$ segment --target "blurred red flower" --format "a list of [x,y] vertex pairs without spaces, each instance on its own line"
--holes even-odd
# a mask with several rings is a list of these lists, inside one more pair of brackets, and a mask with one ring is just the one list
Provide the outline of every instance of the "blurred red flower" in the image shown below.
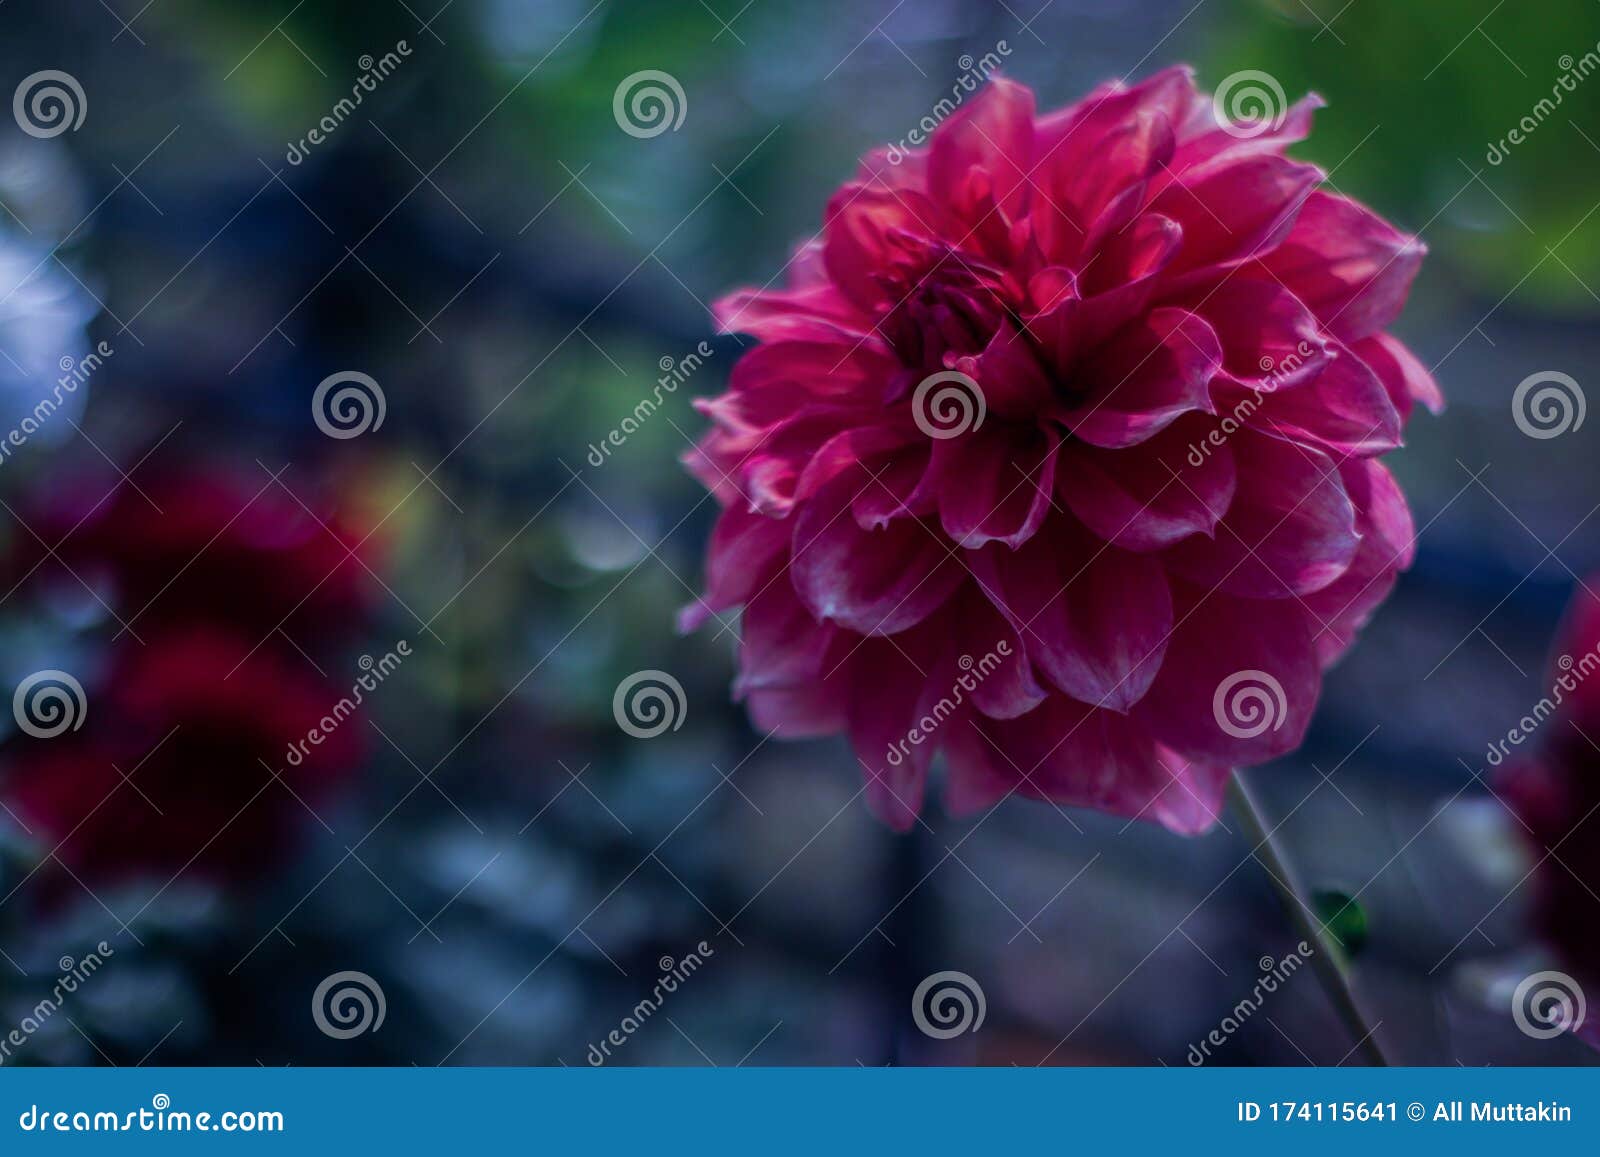
[[1076,105],[1041,117],[1028,88],[999,79],[934,131],[926,150],[875,150],[828,204],[822,235],[795,251],[786,288],[740,291],[717,305],[720,326],[761,340],[734,368],[727,394],[701,405],[716,425],[686,462],[725,507],[710,544],[707,597],[685,620],[744,605],[738,693],[759,725],[793,737],[847,731],[866,774],[869,806],[898,830],[915,822],[934,750],[949,757],[948,805],[965,813],[1018,793],[1204,831],[1215,821],[1228,769],[1277,757],[1301,743],[1326,669],[1349,645],[1412,558],[1413,525],[1400,489],[1376,458],[1396,446],[1414,400],[1438,408],[1439,391],[1421,364],[1384,330],[1398,315],[1426,250],[1364,207],[1320,186],[1324,173],[1283,153],[1308,133],[1315,96],[1256,121],[1231,122],[1181,68],[1130,87],[1109,83]]
[[82,591],[79,580],[89,584],[140,635],[144,624],[187,623],[203,617],[262,634],[281,625],[298,642],[327,630],[341,630],[371,607],[374,585],[362,564],[372,565],[376,549],[341,516],[305,505],[263,473],[259,479],[240,477],[223,469],[153,470],[113,489],[101,480],[53,486],[23,515],[27,528],[16,531],[10,568],[14,582],[27,574],[30,583],[58,585],[69,594]]
[[[3,786],[7,802],[71,872],[87,882],[135,876],[174,878],[183,871],[230,880],[265,874],[332,788],[354,770],[364,747],[364,726],[345,718],[314,746],[304,742],[348,689],[320,678],[310,656],[336,650],[366,622],[375,583],[352,551],[362,539],[343,517],[313,514],[264,475],[255,486],[225,470],[168,468],[115,488],[85,484],[54,488],[27,509],[9,564],[13,584],[79,598],[86,582],[131,630],[122,633],[108,620],[106,634],[115,636],[88,693],[83,727],[43,739],[20,733],[12,738]],[[303,753],[290,762],[289,747],[298,742]]]
[[[1553,712],[1545,715],[1541,704],[1535,752],[1528,760],[1508,766],[1497,787],[1520,819],[1520,831],[1537,859],[1532,878],[1534,923],[1540,936],[1554,948],[1591,998],[1600,999],[1600,887],[1600,717],[1600,603],[1584,589],[1579,591],[1557,636],[1558,657],[1551,674]],[[1592,1006],[1577,1035],[1600,1048],[1600,1016]]]
[[6,794],[12,807],[73,873],[89,881],[146,873],[168,878],[193,865],[194,874],[234,878],[265,872],[298,829],[316,821],[311,814],[356,763],[363,747],[362,727],[351,721],[334,730],[296,766],[285,759],[290,744],[302,739],[331,708],[330,693],[301,669],[305,663],[235,634],[206,628],[150,638],[148,645],[123,647],[94,697],[84,730],[54,739],[20,739]]

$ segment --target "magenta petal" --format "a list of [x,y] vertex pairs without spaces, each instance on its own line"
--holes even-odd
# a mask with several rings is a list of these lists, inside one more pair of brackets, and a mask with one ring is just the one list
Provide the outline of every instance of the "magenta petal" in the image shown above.
[[1260,154],[1235,162],[1214,162],[1184,174],[1154,199],[1152,209],[1177,221],[1183,229],[1184,247],[1171,272],[1214,271],[1237,265],[1276,245],[1289,233],[1307,196],[1324,177],[1320,169],[1271,154]]
[[830,624],[818,622],[797,598],[789,581],[781,574],[752,595],[744,612],[741,631],[740,674],[735,686],[736,696],[759,689],[801,686],[820,681],[838,659],[828,660],[829,652],[841,638],[839,630]]
[[1007,426],[995,420],[962,437],[936,443],[924,485],[927,495],[936,496],[944,530],[958,545],[974,550],[993,540],[1015,547],[1033,537],[1049,512],[1061,437],[1055,430]]
[[894,488],[897,482],[903,484],[906,471],[925,469],[928,455],[911,431],[887,426],[872,426],[848,430],[831,438],[821,445],[805,466],[794,489],[795,499],[808,499],[842,474],[864,469],[868,472],[854,500],[859,522],[868,529],[876,524],[872,514],[886,508],[889,516],[899,516],[900,492]]
[[962,582],[964,574],[949,545],[919,521],[899,518],[880,530],[863,530],[849,513],[853,499],[875,484],[868,472],[859,469],[836,478],[816,494],[795,517],[791,573],[800,598],[818,619],[831,621],[865,635],[890,635],[910,628],[936,611]]
[[949,687],[953,665],[938,661],[940,640],[926,629],[911,633],[895,643],[873,639],[865,640],[850,658],[850,694],[847,711],[851,743],[866,779],[865,794],[871,811],[896,831],[906,831],[915,823],[921,807],[928,767],[944,736],[942,730],[960,727],[959,719],[935,720],[930,715],[934,703]]
[[846,727],[845,705],[849,697],[846,689],[832,681],[807,686],[757,689],[749,692],[745,699],[746,707],[756,728],[786,739],[803,739],[835,734]]
[[1226,766],[1246,766],[1264,762],[1298,748],[1303,740],[1320,690],[1320,670],[1315,658],[1304,608],[1294,600],[1241,599],[1215,592],[1189,591],[1179,601],[1179,620],[1158,677],[1132,714],[1159,741],[1190,759]]
[[712,534],[706,569],[706,594],[680,614],[680,628],[686,632],[694,630],[712,614],[745,603],[757,589],[769,581],[785,557],[792,530],[783,522],[760,515],[741,507],[732,507],[722,513]]
[[1332,459],[1318,450],[1243,429],[1231,438],[1237,471],[1237,488],[1232,505],[1211,539],[1190,537],[1164,554],[1171,570],[1192,582],[1255,599],[1274,599],[1306,595],[1331,583],[1351,565],[1359,543],[1353,506]]
[[1167,580],[1158,559],[1099,543],[1064,520],[1057,520],[1010,556],[995,555],[993,548],[972,560],[974,575],[1021,633],[1030,658],[1053,684],[1076,700],[1124,712],[1142,697],[1160,667],[1172,621],[1172,605]]
[[1223,359],[1215,332],[1203,319],[1182,309],[1157,309],[1140,323],[1120,333],[1074,377],[1086,393],[1085,401],[1063,414],[1063,419],[1076,436],[1099,447],[1118,448],[1134,445],[1151,437],[1187,411],[1211,411],[1210,384]]
[[848,183],[830,200],[825,217],[824,261],[833,283],[854,306],[871,312],[895,303],[896,295],[883,284],[882,273],[893,268],[907,256],[907,239],[923,234],[928,228],[954,229],[954,223],[930,198],[917,193]]
[[1304,139],[1309,135],[1314,112],[1326,104],[1317,94],[1310,94],[1290,106],[1275,129],[1262,126],[1262,131],[1243,137],[1237,131],[1231,132],[1217,124],[1211,99],[1205,99],[1174,158],[1171,167],[1173,176],[1222,160],[1237,160],[1253,154],[1281,152],[1284,147]]
[[1106,240],[1092,265],[1083,272],[1084,296],[1092,299],[1096,295],[1114,293],[1121,287],[1137,284],[1160,273],[1182,248],[1182,227],[1175,221],[1155,213],[1144,213],[1131,224]]
[[1358,529],[1362,536],[1359,550],[1349,569],[1332,584],[1304,598],[1303,603],[1310,615],[1320,661],[1325,667],[1341,655],[1391,590],[1399,573],[1410,566],[1414,551],[1414,525],[1403,495],[1389,471],[1374,460],[1349,461],[1341,466],[1341,475],[1358,511]]
[[956,367],[978,381],[988,411],[1000,416],[1026,420],[1033,418],[1052,398],[1053,386],[1049,369],[1041,362],[1032,343],[1007,322],[1003,324],[983,352],[975,358],[963,358]]
[[1184,417],[1142,444],[1139,454],[1100,449],[1081,442],[1068,443],[1059,456],[1056,479],[1058,499],[1097,536],[1130,551],[1158,551],[1193,534],[1210,535],[1231,504],[1237,483],[1233,455],[1225,440],[1210,441],[1214,423],[1202,417]]
[[976,587],[969,587],[956,611],[961,652],[958,663],[963,678],[973,684],[969,699],[977,710],[992,718],[1012,718],[1031,710],[1050,694],[1036,679],[1021,635]]
[[1432,413],[1440,413],[1445,406],[1443,395],[1429,371],[1403,343],[1385,334],[1355,343],[1355,351],[1380,378],[1402,418],[1408,416],[1414,403],[1419,401]]
[[1347,347],[1339,346],[1331,359],[1311,381],[1267,394],[1257,416],[1263,427],[1342,455],[1370,457],[1400,446],[1402,419],[1379,377]]
[[1034,98],[1030,89],[1001,78],[994,81],[976,98],[934,131],[928,154],[928,188],[933,196],[965,217],[976,207],[970,199],[968,174],[976,168],[986,173],[1000,206],[1010,219],[1018,218],[1027,202],[1029,190],[1026,175],[1032,163]]
[[932,457],[931,451],[925,446],[908,446],[900,449],[885,459],[863,457],[862,462],[873,472],[874,482],[857,493],[851,504],[852,517],[863,530],[878,530],[896,519],[920,518],[934,513],[937,508],[936,493],[923,493]]
[[1230,379],[1248,388],[1275,391],[1289,389],[1315,375],[1329,358],[1330,343],[1321,332],[1310,310],[1295,296],[1276,283],[1238,275],[1199,295],[1195,309],[1206,317],[1216,333],[1223,349],[1223,368]]
[[973,720],[968,727],[952,729],[946,745],[951,767],[946,803],[954,814],[970,814],[1013,793],[1072,806],[1094,808],[1159,824],[1186,835],[1207,831],[1220,812],[1227,770],[1215,764],[1190,761],[1151,739],[1146,731],[1127,717],[1058,697],[1016,720]]
[[1402,233],[1363,206],[1344,197],[1318,189],[1307,200],[1285,242],[1262,260],[1263,267],[1310,306],[1326,328],[1345,341],[1354,342],[1380,332],[1398,318],[1427,249],[1417,238]]

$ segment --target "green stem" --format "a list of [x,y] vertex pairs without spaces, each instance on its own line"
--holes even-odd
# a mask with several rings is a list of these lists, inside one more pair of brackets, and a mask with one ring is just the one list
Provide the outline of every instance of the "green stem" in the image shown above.
[[1292,922],[1304,940],[1315,945],[1312,962],[1332,1005],[1370,1064],[1383,1067],[1389,1063],[1377,1041],[1375,1031],[1369,1028],[1357,1003],[1348,978],[1339,962],[1340,947],[1301,896],[1294,875],[1280,854],[1240,771],[1235,771],[1229,783],[1229,796],[1244,829],[1245,837],[1253,844],[1253,853],[1264,865]]

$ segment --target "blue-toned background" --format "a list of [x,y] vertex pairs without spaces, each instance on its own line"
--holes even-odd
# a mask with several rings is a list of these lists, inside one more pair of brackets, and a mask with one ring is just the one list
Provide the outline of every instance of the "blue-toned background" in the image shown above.
[[[697,588],[713,507],[676,461],[703,425],[689,398],[719,392],[739,345],[711,335],[706,303],[733,286],[771,278],[863,150],[905,136],[968,66],[1004,42],[1006,71],[1058,106],[1106,79],[1191,61],[1207,86],[1249,67],[1330,99],[1302,153],[1433,250],[1398,331],[1436,373],[1451,408],[1412,422],[1408,447],[1391,459],[1423,531],[1416,565],[1328,684],[1307,748],[1252,777],[1296,872],[1345,923],[1362,1004],[1393,1058],[1413,1064],[1584,1064],[1594,1055],[1568,1038],[1532,1040],[1508,1016],[1505,985],[1546,962],[1524,928],[1529,861],[1486,781],[1485,748],[1545,693],[1549,639],[1576,577],[1599,563],[1594,426],[1535,441],[1511,421],[1511,391],[1538,370],[1591,378],[1600,341],[1600,78],[1589,77],[1496,164],[1488,153],[1600,39],[1600,5],[1547,0],[1534,13],[1492,0],[1010,0],[643,3],[630,0],[231,0],[9,0],[0,7],[0,95],[47,68],[76,78],[87,108],[80,128],[43,139],[0,121],[0,422],[11,428],[99,341],[112,351],[0,470],[0,529],[9,556],[0,626],[5,691],[41,667],[73,671],[88,689],[83,747],[41,766],[22,734],[0,748],[0,793],[111,791],[75,859],[18,807],[0,816],[0,1037],[103,940],[111,953],[3,1062],[7,1064],[579,1064],[703,940],[705,964],[612,1052],[621,1064],[1182,1064],[1297,939],[1232,819],[1203,839],[1013,800],[993,814],[895,837],[856,803],[858,765],[841,743],[764,743],[729,700],[732,634],[677,635],[673,616]],[[152,801],[103,770],[149,713],[104,689],[133,663],[139,687],[170,687],[136,663],[189,630],[277,620],[277,569],[240,565],[152,596],[158,610],[134,620],[107,590],[160,547],[168,503],[237,492],[281,507],[248,544],[322,541],[335,513],[373,534],[346,568],[363,598],[302,623],[297,587],[253,701],[193,708],[212,732],[115,772],[173,793]],[[334,701],[401,639],[412,651],[342,734],[359,738],[321,778],[230,787],[295,694]],[[1212,1050],[1219,1063],[1338,1064],[1353,1045],[1306,971]],[[687,693],[684,726],[647,742],[618,730],[611,699],[620,680],[650,667],[673,673]],[[916,1030],[911,993],[942,969],[968,973],[987,997],[983,1029],[942,1041]],[[682,126],[646,140],[621,132],[611,105],[620,80],[645,68],[670,72],[686,94]],[[356,439],[327,438],[312,420],[312,391],[339,370],[369,374],[385,395],[384,423]],[[24,575],[105,494],[136,530],[73,563],[86,580],[41,589]],[[386,999],[382,1027],[346,1040],[320,1032],[310,1010],[319,982],[347,969],[369,975]],[[713,351],[649,421],[596,466],[589,453],[703,339]],[[127,854],[124,832],[150,825],[178,851],[188,822],[217,830],[229,862]],[[395,63],[321,142],[295,147],[389,52]],[[197,546],[221,525],[196,514]]]

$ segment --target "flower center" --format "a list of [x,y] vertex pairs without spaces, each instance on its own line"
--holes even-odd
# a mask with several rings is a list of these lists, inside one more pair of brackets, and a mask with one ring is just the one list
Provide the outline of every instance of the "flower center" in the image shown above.
[[981,354],[1012,309],[1011,294],[1002,274],[979,266],[949,250],[914,277],[898,278],[892,292],[893,301],[879,327],[907,369],[921,376],[951,367],[957,358]]

